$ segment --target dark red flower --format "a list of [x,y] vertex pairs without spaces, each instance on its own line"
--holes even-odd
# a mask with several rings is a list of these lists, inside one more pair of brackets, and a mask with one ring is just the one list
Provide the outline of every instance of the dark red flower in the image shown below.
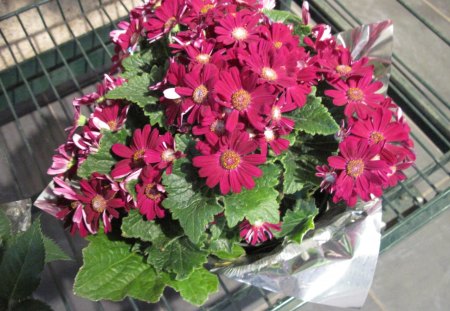
[[134,173],[139,173],[148,163],[146,156],[146,152],[157,147],[159,132],[157,128],[151,129],[151,125],[145,125],[142,131],[140,129],[136,129],[133,136],[133,140],[131,146],[129,147],[122,144],[113,144],[112,149],[113,153],[124,159],[117,163],[111,173],[111,176],[116,179],[122,178]]
[[256,221],[253,225],[248,222],[248,220],[244,220],[239,226],[240,230],[240,237],[244,239],[249,245],[254,245],[273,239],[274,235],[272,231],[281,231],[281,223],[277,224],[274,224],[260,221]]
[[193,158],[193,166],[200,168],[198,173],[200,177],[206,177],[206,183],[211,189],[219,183],[222,194],[226,194],[231,190],[235,193],[241,192],[242,185],[248,189],[252,189],[255,185],[253,177],[261,177],[262,171],[256,166],[264,163],[266,159],[265,155],[253,153],[259,146],[253,141],[249,140],[249,133],[236,131],[227,136],[223,136],[215,147],[208,150],[207,148],[199,148],[203,154],[202,156],[197,156]]
[[361,77],[358,76],[349,78],[346,82],[339,80],[332,84],[335,90],[326,90],[325,95],[332,97],[334,104],[338,106],[346,105],[344,112],[346,116],[351,117],[355,112],[361,118],[366,118],[368,113],[372,110],[380,106],[381,101],[383,101],[384,97],[383,95],[374,93],[382,87],[382,82],[378,81],[372,83],[372,75],[365,75]]
[[161,173],[157,170],[150,167],[146,167],[141,174],[142,184],[136,184],[137,197],[137,201],[136,203],[140,213],[146,216],[147,220],[152,220],[156,218],[163,218],[165,215],[165,211],[162,206],[161,203],[165,197],[165,190],[161,183]]
[[173,161],[179,158],[183,155],[180,151],[175,151],[175,143],[171,133],[167,131],[165,134],[159,137],[156,148],[152,149],[147,149],[145,154],[146,162],[155,165],[160,170],[166,169],[166,174],[171,174]]

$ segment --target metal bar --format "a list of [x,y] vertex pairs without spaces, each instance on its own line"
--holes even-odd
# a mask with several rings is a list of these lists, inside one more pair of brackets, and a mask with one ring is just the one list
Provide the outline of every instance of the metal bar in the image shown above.
[[[42,61],[38,54],[34,45],[31,40],[29,35],[19,15],[17,18],[27,38],[29,43],[31,46],[37,60],[48,81],[51,88],[51,89],[56,97],[63,111],[66,116],[68,121],[71,121],[72,118],[68,113],[62,100],[45,67],[45,66]],[[54,117],[55,120],[58,125],[59,129],[60,127],[61,132],[65,132],[63,126],[62,128],[59,121]]]
[[37,9],[44,26],[56,50],[64,65],[67,69],[71,78],[75,85],[80,95],[83,95],[80,84],[76,78],[74,73],[67,62],[56,41],[46,23],[40,8],[38,7]]
[[101,80],[96,69],[91,62],[84,49],[82,45],[79,41],[78,39],[73,32],[70,26],[68,25],[67,20],[63,11],[62,7],[60,3],[60,0],[56,0],[57,5],[61,14],[63,18],[63,21],[70,33],[74,40],[74,41],[79,48],[81,53],[82,53],[88,65],[96,75],[98,77],[98,81],[100,81]]
[[444,36],[430,23],[420,15],[416,12],[408,5],[402,0],[398,0],[396,1],[400,4],[407,10],[412,14],[422,23],[428,28],[437,36],[442,40],[448,45],[450,46],[450,40]]
[[423,206],[423,208],[418,210],[412,214],[402,222],[395,226],[384,234],[381,241],[381,253],[383,253],[399,242],[401,238],[409,236],[430,221],[442,213],[450,207],[450,189],[447,190],[434,198]]
[[54,0],[44,0],[37,3],[30,4],[20,8],[20,9],[14,11],[0,16],[0,21],[2,21],[12,17],[18,14],[20,14],[27,11],[31,9],[50,2]]
[[87,17],[84,9],[82,4],[80,0],[77,0],[78,3],[82,14],[84,18],[92,30],[102,46],[110,58],[112,57],[112,55],[104,43],[102,38],[100,36],[96,30],[96,29],[92,24]]

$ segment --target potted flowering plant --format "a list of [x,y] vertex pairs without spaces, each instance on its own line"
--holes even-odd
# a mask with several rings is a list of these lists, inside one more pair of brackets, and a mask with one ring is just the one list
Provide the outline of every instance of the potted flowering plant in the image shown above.
[[273,5],[254,1],[204,1],[166,0],[159,3],[149,2],[132,10],[129,22],[120,22],[118,30],[111,31],[111,39],[115,44],[113,67],[95,92],[74,100],[75,121],[68,131],[67,141],[57,149],[48,173],[55,177],[35,205],[63,220],[73,234],[77,233],[91,241],[83,252],[84,264],[77,276],[74,287],[78,295],[95,300],[103,299],[120,300],[127,296],[151,302],[158,301],[166,285],[173,288],[190,303],[201,305],[218,286],[217,276],[209,271],[208,261],[218,265],[275,248],[283,243],[301,243],[305,233],[314,228],[314,218],[332,202],[351,207],[359,200],[366,201],[381,196],[384,189],[405,178],[402,172],[414,159],[408,125],[393,101],[378,92],[384,84],[374,78],[374,68],[366,57],[355,60],[348,49],[339,44],[326,25],[310,26],[306,6],[302,19],[287,12],[273,10]]

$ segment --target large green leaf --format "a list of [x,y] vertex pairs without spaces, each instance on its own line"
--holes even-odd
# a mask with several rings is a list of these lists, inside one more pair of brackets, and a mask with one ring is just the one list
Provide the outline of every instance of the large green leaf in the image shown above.
[[279,182],[279,176],[280,170],[275,164],[267,164],[260,167],[263,171],[263,176],[257,179],[255,187],[251,190],[243,189],[241,193],[235,193],[225,196],[223,199],[225,206],[225,214],[229,226],[233,227],[245,218],[247,218],[253,225],[256,221],[260,221],[272,223],[279,223],[279,204],[277,200],[279,193],[274,188]]
[[296,162],[297,156],[290,150],[288,150],[281,159],[284,168],[283,189],[284,194],[291,194],[301,190],[304,186],[304,183],[301,178],[298,174],[297,170],[298,166]]
[[145,262],[142,256],[130,251],[130,245],[122,240],[111,240],[104,234],[100,232],[96,235],[89,238],[90,242],[88,246],[83,250],[83,257],[84,263],[76,277],[74,287],[74,292],[78,295],[85,298],[96,301],[103,299],[117,301],[122,300],[127,296],[150,302],[154,302],[158,301],[163,291],[165,284],[161,276],[157,275],[153,267]]
[[161,70],[157,67],[153,66],[150,73],[142,73],[142,75],[137,75],[130,77],[128,81],[122,85],[110,91],[106,94],[106,98],[111,99],[125,99],[136,104],[143,109],[144,115],[148,116],[151,124],[153,125],[157,123],[163,126],[163,112],[160,105],[155,105],[158,101],[158,97],[154,95],[149,89],[149,86],[158,83],[162,78]]
[[25,298],[31,296],[32,292],[38,287],[40,279],[40,275],[44,267],[45,251],[40,230],[40,223],[37,219],[26,232],[20,234],[9,241],[6,249],[3,254],[2,260],[0,266],[0,273],[1,277],[0,286],[0,299],[7,302]]
[[163,176],[163,183],[168,194],[167,198],[163,202],[163,206],[172,212],[172,217],[179,220],[180,224],[191,241],[196,244],[200,241],[205,231],[208,224],[214,220],[214,216],[224,209],[219,205],[214,197],[205,197],[200,190],[195,189],[196,185],[192,183],[192,177],[195,171],[187,158],[183,158],[175,161],[173,168],[172,174]]
[[44,235],[42,235],[45,251],[45,263],[46,263],[58,260],[71,260],[71,259],[54,241]]
[[220,239],[212,240],[210,244],[208,250],[210,252],[214,255],[222,259],[234,259],[239,257],[245,254],[245,250],[239,245],[235,242],[231,241],[230,239],[224,238],[218,238]]
[[218,287],[219,283],[217,276],[211,273],[203,268],[199,268],[194,271],[189,277],[184,280],[173,280],[169,281],[169,286],[170,286],[180,293],[183,298],[187,301],[195,305],[199,306],[205,303],[209,295],[218,291]]
[[321,98],[310,95],[307,102],[305,106],[299,109],[297,109],[293,112],[285,115],[295,121],[295,129],[314,135],[317,134],[324,135],[328,135],[335,134],[339,130],[339,126],[331,115],[327,108],[321,103]]
[[279,237],[284,236],[288,236],[292,240],[301,243],[304,235],[310,230],[314,229],[314,217],[318,214],[318,209],[316,208],[314,200],[298,200],[296,205],[293,210],[288,210],[283,218],[283,222],[282,224],[281,231],[275,234]]
[[111,152],[111,147],[116,143],[126,144],[125,143],[128,136],[128,131],[124,129],[119,131],[114,133],[108,131],[102,132],[102,136],[100,140],[98,152],[94,154],[90,154],[84,162],[82,163],[77,172],[78,176],[82,178],[86,179],[90,177],[92,173],[97,172],[101,174],[110,174],[112,167],[117,161]]
[[129,79],[138,75],[142,75],[143,73],[151,71],[152,66],[154,57],[152,49],[148,49],[141,51],[137,52],[129,56],[122,61],[122,65],[125,72],[120,75],[128,80]]
[[150,247],[148,251],[148,262],[152,264],[156,269],[168,272],[172,272],[177,274],[176,279],[179,280],[185,279],[196,269],[200,267],[207,262],[207,253],[201,250],[195,245],[185,236],[181,236],[168,240],[159,240]]
[[163,233],[159,224],[157,224],[153,221],[149,221],[145,220],[138,210],[132,209],[127,216],[123,218],[121,228],[123,237],[132,238],[137,238],[144,241],[151,242],[165,237]]

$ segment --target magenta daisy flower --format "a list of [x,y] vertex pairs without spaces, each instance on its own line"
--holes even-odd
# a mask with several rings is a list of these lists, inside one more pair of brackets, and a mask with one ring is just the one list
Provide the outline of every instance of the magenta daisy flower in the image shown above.
[[151,125],[145,125],[142,132],[140,128],[135,130],[132,143],[130,147],[120,144],[114,144],[112,147],[112,152],[120,157],[125,158],[117,163],[111,173],[111,176],[116,179],[122,178],[134,173],[140,172],[148,163],[146,157],[146,152],[157,147],[159,133],[157,128],[151,129]]
[[122,21],[117,25],[119,29],[111,31],[110,34],[111,41],[118,45],[122,50],[126,52],[131,53],[135,51],[141,37],[143,37],[143,33],[142,18],[132,19],[131,22]]
[[160,170],[166,169],[166,174],[171,174],[173,161],[184,155],[179,151],[175,151],[175,143],[171,133],[167,132],[158,138],[157,148],[153,149],[148,149],[146,152],[146,162],[155,165]]
[[336,181],[337,176],[335,170],[331,168],[324,164],[324,165],[320,166],[316,166],[316,171],[318,172],[314,175],[322,179],[321,183],[320,184],[321,191],[325,190],[326,191],[330,193],[334,193],[334,185]]
[[373,68],[367,64],[368,62],[368,58],[364,57],[357,61],[353,61],[350,51],[347,49],[342,47],[335,53],[331,54],[327,57],[323,57],[320,62],[322,66],[326,73],[327,79],[329,81],[335,81],[339,79],[345,79],[351,76],[365,76],[367,75],[372,76],[373,72]]
[[200,117],[205,111],[212,101],[211,96],[212,91],[218,78],[218,71],[216,66],[211,64],[207,64],[204,66],[196,65],[192,71],[184,76],[184,86],[179,86],[175,88],[176,93],[183,97],[183,112],[189,114],[187,121],[190,125],[201,121]]
[[249,45],[249,52],[242,52],[240,55],[241,60],[259,77],[259,83],[268,83],[283,87],[287,87],[294,86],[296,82],[296,79],[288,76],[286,69],[287,61],[285,53],[281,53],[281,51],[277,50],[267,41],[261,41],[258,43],[253,43]]
[[96,233],[86,221],[86,214],[84,210],[82,202],[79,201],[77,190],[58,177],[53,178],[54,183],[54,187],[49,185],[44,191],[45,195],[45,199],[36,201],[34,205],[53,216],[64,221],[65,223],[65,227],[70,227],[70,231],[72,235],[79,231],[81,237]]
[[52,163],[51,167],[47,170],[47,174],[52,175],[61,175],[69,172],[76,167],[75,165],[77,162],[75,154],[75,147],[73,143],[67,143],[60,146],[56,149],[57,154],[54,155],[52,159]]
[[239,226],[240,230],[240,237],[244,239],[248,244],[252,245],[256,245],[258,244],[274,238],[274,235],[272,231],[281,231],[281,224],[274,224],[260,221],[256,221],[252,226],[248,220],[244,220]]
[[409,134],[400,123],[392,120],[392,112],[387,109],[380,108],[370,113],[367,119],[359,119],[352,124],[351,134],[365,140],[370,144],[384,144],[385,148],[387,144],[391,144],[396,142],[400,143],[409,139]]
[[256,26],[259,20],[259,15],[253,15],[250,11],[246,10],[242,10],[234,14],[229,14],[218,21],[219,25],[215,27],[215,31],[217,35],[217,42],[222,43],[225,45],[244,45],[259,39],[257,32],[258,30]]
[[387,163],[382,160],[378,160],[382,145],[369,145],[366,141],[350,137],[339,144],[340,155],[336,156],[330,156],[328,159],[329,165],[336,170],[337,177],[335,185],[335,193],[334,200],[337,201],[341,199],[345,200],[349,206],[355,206],[357,199],[357,195],[365,201],[369,201],[371,193],[378,197],[382,194],[382,186],[386,180],[386,175],[389,171]]
[[287,139],[280,137],[284,134],[279,130],[281,129],[271,126],[267,126],[262,133],[256,134],[255,138],[259,143],[261,150],[261,154],[267,154],[268,150],[268,145],[276,155],[280,155],[283,151],[288,149],[290,143]]
[[299,40],[297,36],[292,36],[292,28],[282,23],[274,23],[268,27],[260,27],[260,30],[266,38],[267,40],[271,42],[276,49],[280,49],[284,47],[290,50],[290,49],[295,48],[299,46]]
[[265,107],[265,114],[267,115],[266,122],[271,127],[279,129],[280,133],[284,134],[284,135],[289,133],[293,130],[295,126],[295,122],[291,119],[284,116],[283,117],[283,113],[286,113],[294,110],[298,107],[294,104],[290,104],[286,102],[285,97],[282,96],[278,101],[271,106],[267,105],[263,107]]
[[197,41],[193,44],[186,46],[185,51],[191,62],[196,63],[203,65],[209,63],[210,63],[211,58],[215,45],[211,40],[202,40],[197,43]]
[[137,207],[142,215],[146,216],[147,220],[152,220],[156,218],[163,218],[165,215],[165,211],[161,204],[165,196],[165,190],[162,184],[160,184],[161,178],[161,173],[157,170],[150,167],[146,167],[141,174],[142,184],[136,184],[137,198]]
[[94,173],[90,180],[80,180],[80,187],[81,192],[78,196],[79,201],[83,203],[86,214],[86,221],[95,232],[98,231],[100,221],[102,221],[104,225],[104,232],[106,233],[112,231],[111,222],[112,218],[119,218],[119,213],[118,209],[124,208],[125,202],[117,195],[118,189],[117,185],[112,185],[113,181],[106,177],[96,173]]
[[335,90],[326,90],[325,95],[332,97],[334,104],[338,106],[346,105],[344,112],[346,116],[351,117],[355,112],[361,118],[366,118],[370,110],[376,109],[384,99],[383,95],[374,93],[382,87],[382,82],[378,81],[372,83],[372,76],[368,74],[361,77],[352,77],[344,81],[340,80],[332,84]]
[[241,76],[237,67],[233,67],[228,70],[221,73],[220,78],[217,82],[215,87],[216,93],[221,100],[220,104],[231,109],[227,117],[226,124],[226,128],[230,133],[235,129],[239,120],[239,116],[249,121],[251,125],[257,129],[262,130],[264,125],[261,115],[264,105],[270,105],[276,98],[274,92],[265,84],[258,86],[256,85],[257,77],[254,75]]
[[125,123],[128,110],[129,106],[127,104],[125,107],[121,108],[119,103],[114,103],[110,106],[96,107],[96,108],[90,121],[91,128],[95,128],[99,131],[104,130],[112,131],[114,132],[120,129]]
[[148,20],[144,23],[144,27],[147,31],[147,37],[151,43],[152,41],[158,40],[166,34],[170,32],[172,28],[181,22],[182,17],[186,10],[187,6],[185,0],[164,0],[161,5],[155,10],[154,15],[147,19]]
[[231,189],[235,194],[240,192],[243,185],[246,189],[251,189],[256,185],[252,177],[261,177],[262,171],[256,166],[264,163],[266,159],[265,155],[253,153],[259,146],[253,141],[249,140],[249,133],[236,131],[227,136],[223,136],[217,147],[209,149],[205,148],[200,149],[204,155],[193,157],[193,165],[199,168],[199,177],[207,177],[206,182],[207,186],[213,189],[218,183],[222,194],[227,194]]

